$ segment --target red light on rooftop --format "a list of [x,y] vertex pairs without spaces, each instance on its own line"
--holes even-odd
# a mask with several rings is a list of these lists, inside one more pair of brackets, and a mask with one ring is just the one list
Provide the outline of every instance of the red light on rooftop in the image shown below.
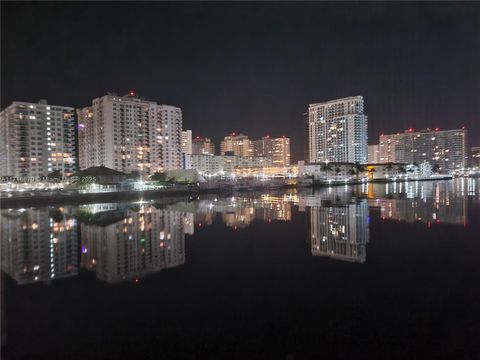
[[413,128],[409,128],[408,131],[409,132],[413,132],[414,129]]
[[130,91],[129,94],[129,96],[135,96],[135,92],[134,91]]
[[437,126],[437,128],[435,128],[435,131],[439,131],[440,130]]
[[200,135],[199,137],[197,134],[196,139],[200,139]]

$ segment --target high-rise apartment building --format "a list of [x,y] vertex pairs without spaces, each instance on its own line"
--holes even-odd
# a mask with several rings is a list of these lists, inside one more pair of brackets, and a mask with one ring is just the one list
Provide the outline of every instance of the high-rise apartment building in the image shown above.
[[308,110],[308,119],[306,119],[308,142],[308,156],[305,160],[310,163],[321,162],[340,162],[367,163],[367,158],[368,130],[367,117],[364,113],[364,101],[362,96],[355,96],[318,103],[310,104]]
[[195,155],[215,155],[215,146],[211,139],[207,138],[202,138],[198,136],[192,140],[192,154]]
[[26,178],[37,179],[54,171],[59,171],[68,176],[77,170],[75,126],[74,108],[47,104],[47,100],[41,100],[37,103],[21,102],[14,102],[0,113],[0,176],[12,176],[18,178]]
[[241,156],[253,156],[253,143],[246,135],[240,134],[234,132],[224,137],[224,140],[221,142],[220,147],[221,155],[224,155],[230,153],[234,155]]
[[274,138],[269,137],[271,136],[264,136],[261,140],[257,140],[253,141],[253,156],[260,156],[271,157],[273,166],[290,166],[290,139],[286,137]]
[[182,153],[185,154],[192,154],[192,130],[184,130],[186,131],[182,131]]
[[163,105],[138,97],[135,93],[131,92],[124,96],[109,94],[93,100],[92,106],[77,110],[79,121],[79,140],[80,168],[84,169],[94,166],[103,166],[127,173],[138,171],[145,174],[149,174],[159,171],[178,169],[182,167],[182,112],[180,108],[168,105]]
[[459,169],[465,167],[467,160],[467,133],[466,129],[460,129],[440,131],[438,128],[433,130],[427,129],[415,132],[413,129],[409,129],[402,133],[387,135],[380,135],[379,153],[381,163],[394,162],[415,163],[419,164],[425,162],[427,162],[433,165],[438,165],[439,169],[445,171]]
[[375,145],[368,145],[368,163],[373,164],[379,163],[380,161],[380,156],[379,145],[377,144]]

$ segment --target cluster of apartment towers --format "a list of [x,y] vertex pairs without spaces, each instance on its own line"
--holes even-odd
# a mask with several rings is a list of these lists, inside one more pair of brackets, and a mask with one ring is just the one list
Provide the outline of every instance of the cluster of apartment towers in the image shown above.
[[[146,175],[169,170],[184,169],[197,169],[201,174],[214,175],[231,172],[233,168],[291,167],[290,156],[290,139],[286,137],[273,138],[266,136],[259,140],[251,140],[243,134],[233,133],[226,136],[220,145],[220,155],[215,155],[215,146],[209,138],[192,137],[192,130],[182,130],[182,108],[150,101],[131,92],[123,96],[111,93],[93,100],[92,106],[76,109],[65,106],[49,105],[45,99],[36,103],[14,102],[0,113],[0,176],[39,178],[55,171],[68,175],[87,168],[101,166],[127,173],[137,171]],[[427,129],[417,132],[410,129],[402,133],[380,136],[378,145],[368,146],[368,119],[364,112],[364,101],[362,95],[318,103],[310,104],[305,115],[305,162],[310,164],[330,162],[359,164],[374,163],[418,163],[427,162],[438,165],[441,169],[450,170],[464,168],[467,160],[466,133],[465,128],[445,131]]]

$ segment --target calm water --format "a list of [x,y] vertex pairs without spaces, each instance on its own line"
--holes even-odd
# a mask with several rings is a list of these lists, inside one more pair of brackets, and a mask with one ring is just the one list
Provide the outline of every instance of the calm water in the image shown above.
[[148,359],[237,358],[282,359],[323,358],[480,359],[480,206],[479,181],[460,179],[452,181],[326,188],[317,191],[245,194],[223,197],[211,195],[165,203],[146,201],[2,210],[1,239],[3,280],[2,297],[2,328],[3,356],[8,359]]

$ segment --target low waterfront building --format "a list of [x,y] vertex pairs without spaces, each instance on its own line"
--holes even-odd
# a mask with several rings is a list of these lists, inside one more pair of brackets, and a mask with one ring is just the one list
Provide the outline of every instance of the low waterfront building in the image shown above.
[[241,167],[235,168],[234,172],[237,177],[281,177],[296,178],[298,175],[298,165],[292,165],[290,166],[252,167]]
[[235,176],[234,170],[237,168],[259,168],[272,166],[272,162],[271,158],[265,157],[261,157],[226,155],[185,155],[185,169],[196,169],[201,175],[208,176]]
[[298,174],[304,178],[309,178],[316,182],[344,182],[367,181],[392,181],[406,179],[426,179],[432,177],[434,173],[432,165],[426,161],[420,164],[392,163],[375,163],[365,164],[343,163],[321,163],[309,164],[299,163]]
[[303,163],[299,164],[298,171],[299,175],[304,177],[313,179],[315,181],[351,181],[357,179],[357,168],[354,163],[342,162],[343,163],[338,162],[334,163],[327,162],[323,163],[311,163],[305,164]]
[[73,174],[69,180],[73,187],[80,188],[91,191],[112,191],[120,189],[127,179],[127,174],[102,166],[92,167]]

